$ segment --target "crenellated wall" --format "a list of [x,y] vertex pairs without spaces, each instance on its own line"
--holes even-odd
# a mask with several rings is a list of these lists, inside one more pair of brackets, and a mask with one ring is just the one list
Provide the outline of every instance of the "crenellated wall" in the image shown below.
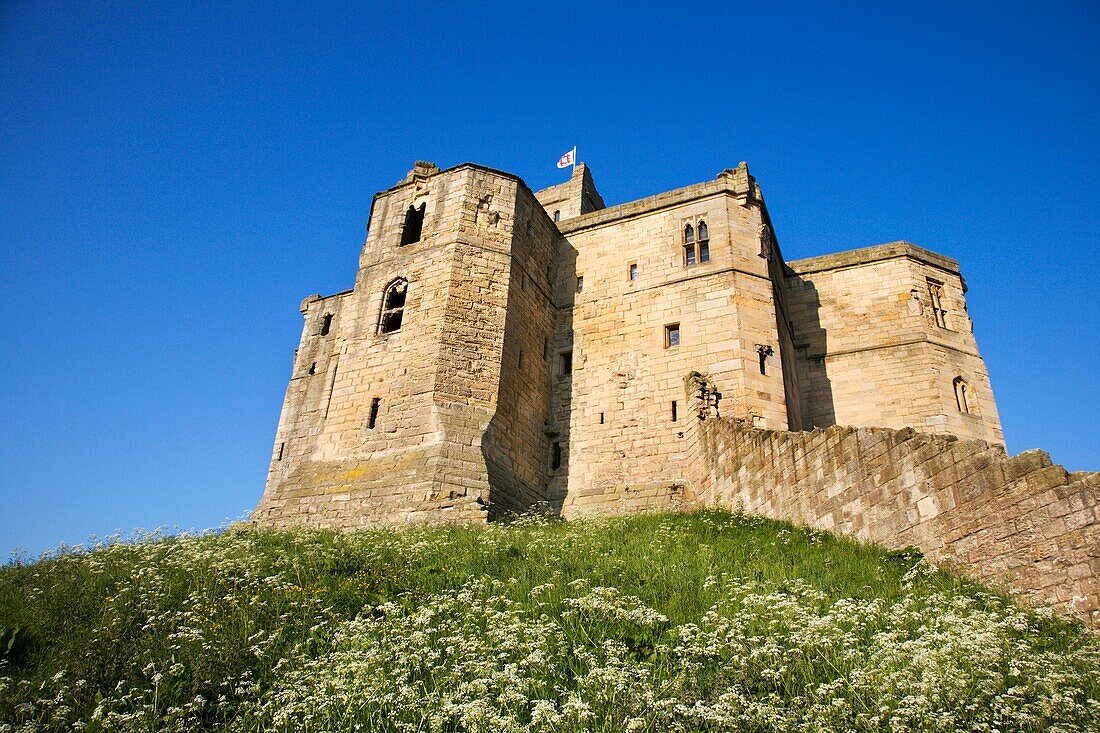
[[893,548],[916,546],[934,563],[949,565],[962,574],[1008,588],[1038,605],[1053,605],[1078,613],[1094,624],[1100,624],[1100,473],[1068,473],[1043,451],[1031,450],[1009,458],[1000,447],[907,429],[833,427],[798,433],[752,429],[722,418],[698,421],[695,459],[700,471],[689,498],[692,506],[721,506],[848,535]]

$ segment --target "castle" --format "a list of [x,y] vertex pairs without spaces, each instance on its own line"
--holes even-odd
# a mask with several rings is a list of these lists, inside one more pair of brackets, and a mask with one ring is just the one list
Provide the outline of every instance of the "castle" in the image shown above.
[[[845,532],[891,545],[917,544],[934,558],[981,565],[976,572],[1089,613],[1100,610],[1098,474],[1069,474],[1038,452],[1008,458],[988,375],[965,306],[966,285],[955,260],[903,241],[789,262],[784,262],[760,188],[744,163],[705,182],[606,208],[586,165],[576,165],[568,181],[534,193],[516,176],[467,162],[445,170],[420,161],[397,185],[375,195],[353,289],[303,300],[304,325],[276,436],[265,493],[252,518],[258,524],[348,528],[407,521],[482,521],[497,513],[544,508],[567,517],[718,504]],[[1038,507],[1062,524],[1021,541],[1016,520]]]

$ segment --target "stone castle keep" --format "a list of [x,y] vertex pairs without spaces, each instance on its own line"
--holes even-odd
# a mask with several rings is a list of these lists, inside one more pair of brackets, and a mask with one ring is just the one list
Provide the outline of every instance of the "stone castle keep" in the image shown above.
[[783,260],[760,188],[743,163],[710,181],[607,208],[584,164],[576,166],[569,181],[534,193],[516,176],[469,163],[444,170],[419,161],[401,182],[375,196],[353,289],[303,300],[304,327],[280,419],[265,493],[252,518],[255,523],[350,528],[405,521],[482,521],[498,513],[545,507],[566,517],[723,505],[855,535],[891,546],[919,545],[933,560],[956,562],[963,570],[1088,614],[1100,612],[1100,474],[1069,474],[1038,450],[1007,458],[989,378],[965,307],[966,286],[956,261],[904,241],[789,262]]

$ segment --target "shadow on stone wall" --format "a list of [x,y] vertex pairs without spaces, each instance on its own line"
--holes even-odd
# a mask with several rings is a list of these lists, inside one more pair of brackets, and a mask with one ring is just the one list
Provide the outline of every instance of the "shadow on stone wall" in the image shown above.
[[796,301],[801,317],[793,321],[793,333],[800,370],[802,414],[802,428],[808,430],[837,424],[832,387],[826,371],[825,356],[828,352],[827,332],[820,325],[820,295],[814,284],[795,275],[789,279],[789,291],[792,301]]

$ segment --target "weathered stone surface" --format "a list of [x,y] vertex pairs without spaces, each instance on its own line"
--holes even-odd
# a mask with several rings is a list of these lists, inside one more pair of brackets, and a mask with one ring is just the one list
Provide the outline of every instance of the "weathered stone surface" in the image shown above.
[[568,182],[534,193],[516,176],[468,163],[446,170],[420,161],[396,186],[375,196],[353,289],[330,296],[311,295],[301,302],[304,325],[279,423],[265,493],[252,517],[255,523],[350,528],[414,521],[484,521],[493,513],[542,506],[567,516],[670,510],[703,505],[734,507],[898,546],[917,544],[935,559],[954,562],[972,573],[1084,612],[1098,612],[1097,474],[1068,474],[1039,450],[1007,458],[989,379],[966,314],[964,281],[954,260],[902,241],[785,264],[759,187],[743,163],[706,182],[606,208],[585,165],[578,165]]

